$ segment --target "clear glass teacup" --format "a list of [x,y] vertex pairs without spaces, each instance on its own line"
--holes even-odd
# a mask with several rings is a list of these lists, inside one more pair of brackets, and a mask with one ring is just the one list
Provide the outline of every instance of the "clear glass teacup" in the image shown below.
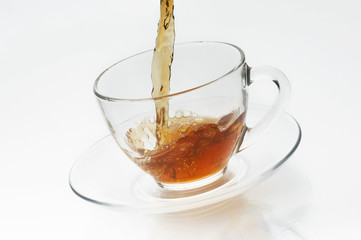
[[[137,54],[116,63],[104,71],[97,79],[94,85],[94,91],[111,132],[119,146],[134,163],[153,178],[163,188],[173,190],[180,190],[197,188],[211,183],[222,177],[232,156],[247,147],[273,123],[284,109],[290,96],[290,87],[287,78],[277,69],[270,67],[259,67],[251,68],[246,63],[243,51],[235,45],[218,42],[193,42],[175,45],[170,84],[171,91],[168,95],[155,98],[151,97],[152,85],[151,76],[152,50]],[[265,80],[274,82],[278,88],[279,92],[277,99],[264,118],[251,128],[247,127],[246,121],[248,105],[248,88],[256,80]],[[168,102],[167,124],[162,133],[165,140],[160,144],[156,131],[156,109],[154,104],[158,101]]]

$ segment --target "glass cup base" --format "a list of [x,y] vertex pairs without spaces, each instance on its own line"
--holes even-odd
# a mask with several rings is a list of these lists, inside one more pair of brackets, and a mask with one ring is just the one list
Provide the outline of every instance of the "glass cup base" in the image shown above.
[[[148,202],[153,202],[176,201],[183,199],[202,196],[203,194],[207,194],[213,191],[218,191],[221,189],[237,184],[247,172],[248,167],[246,163],[236,156],[234,156],[226,167],[221,171],[207,178],[189,183],[173,184],[176,186],[169,186],[172,188],[166,188],[162,187],[149,176],[145,175],[134,182],[133,193],[136,198]],[[167,187],[172,184],[168,184]]]
[[216,181],[222,177],[225,173],[227,169],[227,165],[225,168],[218,172],[202,179],[188,182],[184,183],[166,183],[156,182],[161,188],[172,191],[181,191],[195,189],[199,188],[204,187]]

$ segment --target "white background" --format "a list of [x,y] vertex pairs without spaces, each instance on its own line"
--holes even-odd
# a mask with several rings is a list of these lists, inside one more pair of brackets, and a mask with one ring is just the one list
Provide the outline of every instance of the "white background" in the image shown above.
[[[92,84],[99,73],[114,62],[137,52],[153,48],[158,18],[159,0],[121,1],[68,0],[58,1],[19,1],[1,0],[0,6],[0,239],[132,239],[149,238],[145,222],[138,221],[137,218],[87,203],[74,195],[67,184],[68,173],[75,159],[90,145],[108,133],[92,92]],[[244,1],[236,0],[215,1],[211,0],[175,0],[176,42],[200,40],[214,40],[230,42],[239,46],[245,51],[247,63],[252,66],[268,64],[281,69],[291,81],[293,92],[291,101],[287,109],[300,123],[303,130],[303,137],[301,145],[286,167],[281,170],[297,169],[302,177],[297,181],[310,183],[312,190],[311,202],[299,221],[305,230],[319,239],[361,239],[361,162],[360,146],[361,126],[361,2],[357,0],[305,0],[301,1],[269,0]]]

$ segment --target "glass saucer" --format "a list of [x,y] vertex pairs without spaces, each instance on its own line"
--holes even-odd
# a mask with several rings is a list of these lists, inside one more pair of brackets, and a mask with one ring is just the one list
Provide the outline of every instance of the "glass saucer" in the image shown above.
[[[271,128],[255,143],[246,149],[232,157],[225,173],[222,177],[213,183],[204,187],[193,190],[181,191],[172,191],[163,189],[156,184],[154,180],[139,169],[122,151],[117,145],[110,134],[93,145],[80,156],[72,167],[69,177],[69,183],[72,190],[80,197],[91,202],[125,211],[135,211],[145,213],[165,213],[183,211],[217,203],[238,195],[251,188],[271,175],[290,158],[297,148],[301,139],[301,129],[296,120],[289,114],[283,113]],[[266,112],[267,107],[259,106],[252,106],[247,114],[247,122],[254,121],[261,118]]]

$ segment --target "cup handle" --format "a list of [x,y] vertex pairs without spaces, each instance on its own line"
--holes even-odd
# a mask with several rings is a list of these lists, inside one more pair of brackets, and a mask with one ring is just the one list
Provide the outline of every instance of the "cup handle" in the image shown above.
[[251,86],[253,82],[258,81],[271,81],[277,86],[278,90],[278,95],[274,104],[270,108],[266,114],[255,126],[251,128],[247,127],[247,123],[246,123],[243,131],[244,137],[237,152],[239,152],[245,149],[255,142],[277,119],[286,107],[289,101],[291,93],[291,89],[290,84],[286,76],[279,70],[273,67],[269,66],[264,66],[250,67],[246,66],[247,72],[247,86]]

